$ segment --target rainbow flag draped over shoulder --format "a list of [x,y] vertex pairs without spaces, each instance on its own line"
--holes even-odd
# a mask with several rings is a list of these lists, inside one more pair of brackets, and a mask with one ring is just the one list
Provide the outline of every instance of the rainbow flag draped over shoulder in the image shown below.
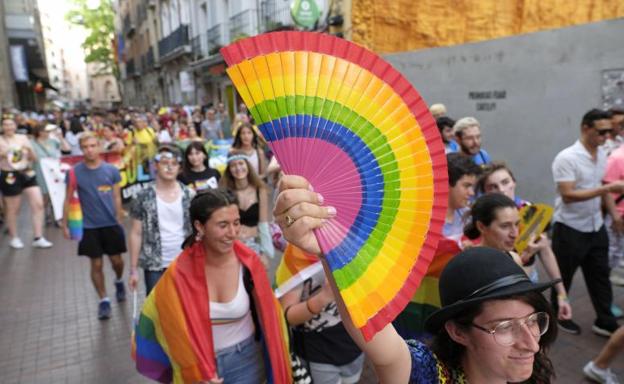
[[319,258],[312,254],[310,254],[288,243],[276,272],[275,283],[276,283],[275,296],[279,298],[289,291],[300,285],[306,280],[318,273],[322,272],[323,268]]
[[[169,267],[147,298],[135,329],[132,350],[132,356],[140,373],[154,380],[164,383],[189,383],[209,380],[217,377],[216,356],[213,347],[212,329],[209,310],[209,300],[205,277],[204,264],[205,252],[201,243],[196,243],[184,251]],[[281,308],[272,291],[264,268],[256,254],[239,242],[235,242],[234,247],[235,254],[242,264],[250,273],[254,288],[251,295],[263,336],[265,352],[265,369],[269,383],[286,384],[292,381],[286,326]]]
[[397,317],[393,322],[395,327],[401,336],[405,339],[421,339],[425,336],[424,323],[427,317],[441,307],[439,289],[439,278],[442,271],[448,262],[461,251],[457,241],[449,238],[442,238],[439,242],[433,259],[419,287],[406,307]]

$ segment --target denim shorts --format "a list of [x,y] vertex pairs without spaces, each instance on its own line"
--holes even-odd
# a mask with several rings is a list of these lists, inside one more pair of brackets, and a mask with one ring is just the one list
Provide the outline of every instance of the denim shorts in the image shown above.
[[329,364],[309,362],[308,365],[314,384],[334,384],[338,383],[345,384],[354,384],[360,381],[359,380],[363,369],[364,361],[364,354],[362,353],[356,359],[349,363],[341,366],[338,366]]
[[166,270],[166,268],[156,271],[154,271],[144,270],[144,277],[146,288],[146,296],[150,295],[149,294]]
[[217,357],[217,369],[219,377],[227,384],[260,384],[266,381],[263,359],[263,352],[261,343],[256,341],[253,335],[239,343],[221,350],[216,353]]

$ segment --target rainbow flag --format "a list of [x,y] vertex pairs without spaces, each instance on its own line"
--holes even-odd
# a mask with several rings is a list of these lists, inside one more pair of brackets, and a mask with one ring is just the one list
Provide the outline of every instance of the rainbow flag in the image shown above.
[[69,200],[68,225],[71,240],[81,241],[83,234],[83,215],[78,194],[78,187],[74,169],[72,168],[69,172],[69,182],[73,189],[73,193]]
[[318,273],[322,273],[323,269],[321,262],[315,255],[304,252],[303,250],[288,243],[276,272],[275,283],[276,283],[275,296],[279,298],[289,291],[295,288],[311,277]]
[[393,322],[395,327],[401,336],[405,339],[420,339],[427,338],[424,329],[424,324],[427,317],[441,307],[439,291],[439,277],[443,269],[451,258],[461,251],[457,241],[447,238],[441,238],[439,242],[433,259],[419,287],[406,307],[397,317]]
[[[184,251],[169,267],[145,301],[135,329],[132,347],[132,356],[140,373],[154,380],[164,383],[188,383],[208,381],[217,377],[216,356],[213,347],[212,329],[209,310],[209,300],[205,277],[204,264],[205,252],[201,243],[196,243]],[[286,326],[281,308],[271,291],[267,275],[262,264],[256,254],[239,242],[235,242],[234,247],[235,254],[246,269],[250,272],[254,287],[251,293],[251,297],[255,304],[256,313],[263,336],[265,363],[268,383],[286,384],[292,381]]]

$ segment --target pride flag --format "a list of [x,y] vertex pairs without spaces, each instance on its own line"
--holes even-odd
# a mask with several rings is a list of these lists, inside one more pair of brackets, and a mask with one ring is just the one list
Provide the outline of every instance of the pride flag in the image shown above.
[[406,307],[397,317],[393,322],[395,327],[401,336],[405,339],[422,339],[426,336],[424,332],[424,323],[427,317],[441,307],[439,291],[439,278],[442,271],[448,262],[457,254],[462,251],[456,241],[449,238],[441,238],[439,242],[433,259],[419,287]]
[[304,252],[303,250],[288,243],[276,272],[275,280],[277,288],[275,290],[275,296],[279,298],[289,291],[301,284],[306,280],[318,273],[322,271],[323,267],[319,259],[315,255]]
[[[205,252],[201,243],[196,243],[184,251],[169,267],[145,301],[142,311],[135,329],[132,348],[132,356],[140,373],[154,380],[164,383],[191,383],[210,380],[217,377],[217,370],[209,308],[209,300],[204,267]],[[261,329],[255,330],[263,334],[265,369],[269,383],[284,384],[292,382],[289,352],[287,345],[287,332],[281,309],[271,290],[263,265],[255,253],[239,242],[235,242],[234,247],[235,254],[242,264],[250,273],[253,286],[250,296],[254,302],[255,312]]]
[[71,187],[72,185],[73,192],[69,199],[68,226],[71,240],[81,241],[83,234],[83,215],[78,194],[77,182],[74,169],[72,168],[69,172],[69,180]]

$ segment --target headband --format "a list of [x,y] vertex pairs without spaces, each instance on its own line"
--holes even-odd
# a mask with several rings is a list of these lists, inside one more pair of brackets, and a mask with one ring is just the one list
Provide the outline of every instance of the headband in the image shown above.
[[240,160],[244,160],[249,161],[249,157],[245,155],[241,154],[236,154],[228,157],[227,162],[228,164],[233,161]]
[[183,161],[182,160],[180,156],[176,156],[174,153],[165,150],[155,155],[154,160],[159,163],[162,159],[175,159],[179,162]]

